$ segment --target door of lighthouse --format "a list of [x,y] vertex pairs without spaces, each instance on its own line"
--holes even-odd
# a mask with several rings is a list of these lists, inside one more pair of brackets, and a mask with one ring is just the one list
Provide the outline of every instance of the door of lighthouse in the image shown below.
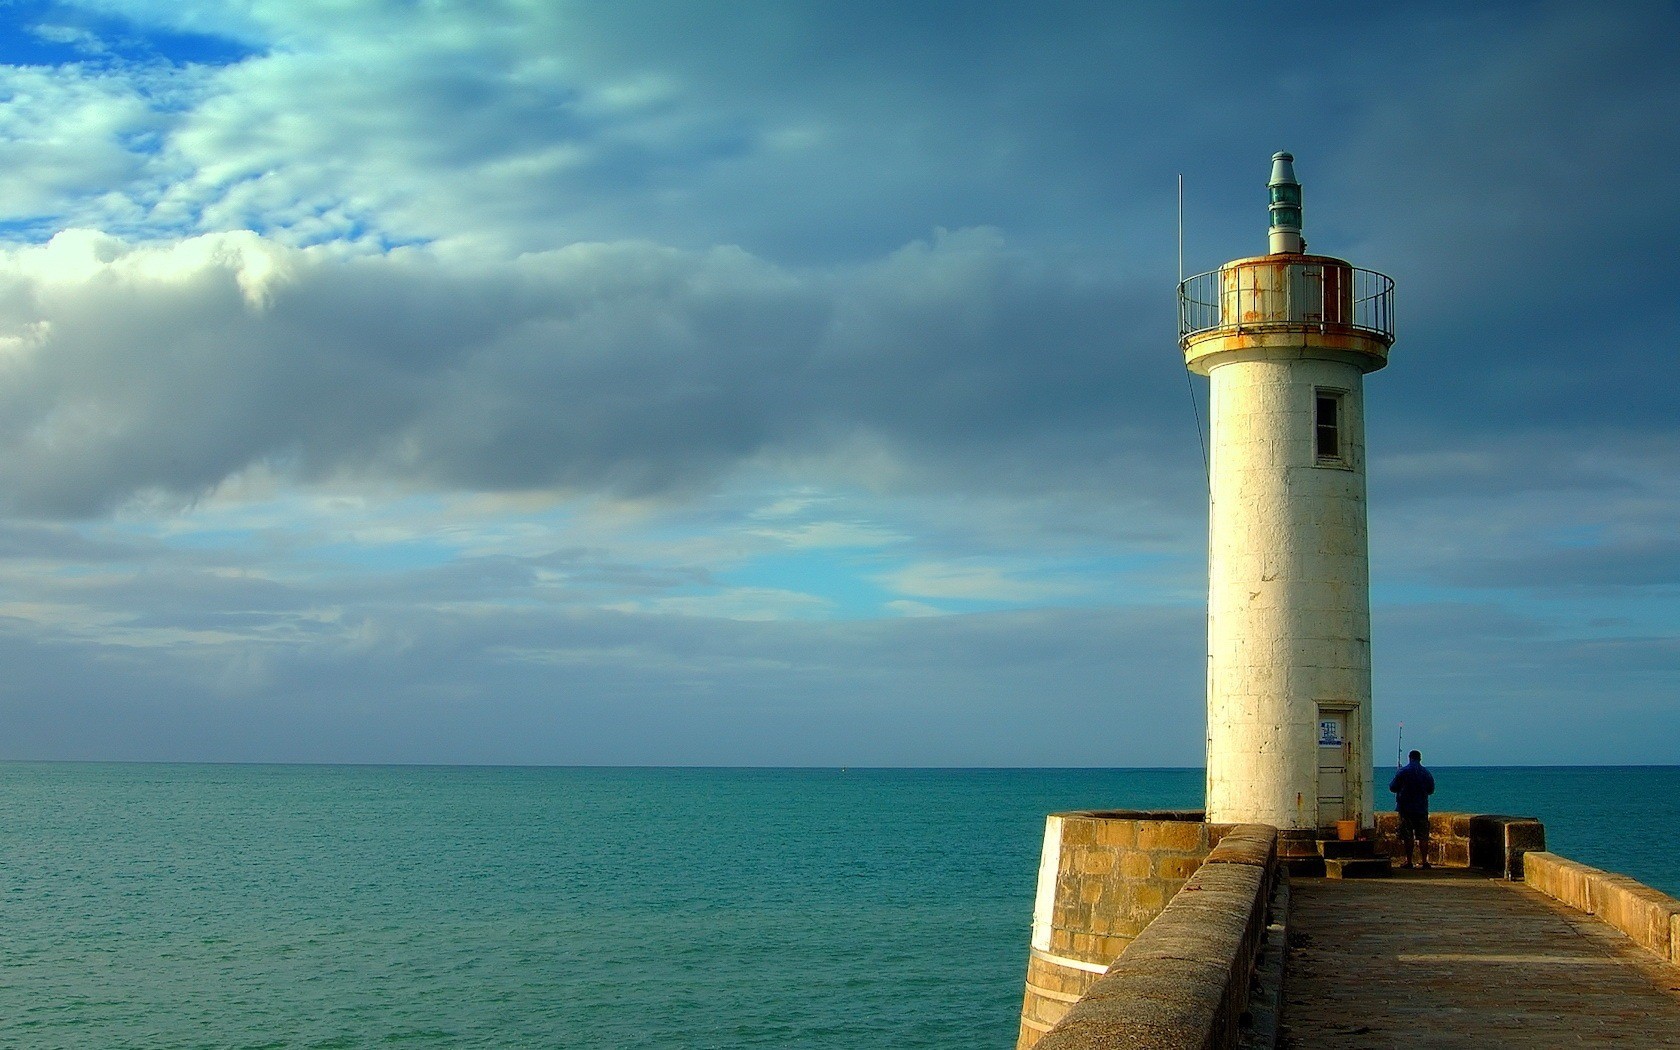
[[1328,709],[1320,707],[1318,719],[1318,769],[1317,782],[1318,804],[1317,822],[1321,828],[1347,817],[1346,792],[1348,757],[1348,711]]

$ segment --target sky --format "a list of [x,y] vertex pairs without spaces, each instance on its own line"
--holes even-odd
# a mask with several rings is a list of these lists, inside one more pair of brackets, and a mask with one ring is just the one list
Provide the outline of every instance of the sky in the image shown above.
[[1680,4],[1164,5],[828,0],[11,0],[0,17],[0,759],[711,765],[1194,766],[1203,762],[1206,573],[1205,380],[1185,374],[1176,340],[1177,182],[1183,176],[1186,273],[1265,251],[1268,158],[1294,152],[1311,248],[1395,277],[1398,342],[1366,387],[1377,752],[1399,731],[1434,764],[1680,764]]

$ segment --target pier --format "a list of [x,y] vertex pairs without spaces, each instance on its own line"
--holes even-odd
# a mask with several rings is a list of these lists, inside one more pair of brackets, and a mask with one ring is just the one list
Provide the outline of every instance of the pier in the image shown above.
[[[1379,812],[1373,829],[1355,843],[1287,835],[1268,825],[1211,825],[1194,812],[1090,811],[1048,817],[1018,1050],[1155,1050],[1233,1048],[1672,1046],[1680,1047],[1680,900],[1617,874],[1546,852],[1543,826],[1531,818],[1459,813],[1432,814],[1428,869],[1395,869],[1394,815]],[[1351,845],[1364,846],[1373,861],[1353,870],[1313,859]],[[1372,877],[1327,878],[1345,870]]]

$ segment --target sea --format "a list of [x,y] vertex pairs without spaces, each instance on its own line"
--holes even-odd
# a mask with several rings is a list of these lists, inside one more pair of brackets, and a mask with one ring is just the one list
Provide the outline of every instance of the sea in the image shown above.
[[[1054,810],[1199,806],[1204,786],[1200,769],[812,769],[578,768],[0,763],[0,1045],[11,1047],[288,1047],[897,1048],[1012,1047],[1017,1028],[1044,816]],[[1552,850],[1680,896],[1680,767],[1440,768],[1435,808],[1540,816]]]

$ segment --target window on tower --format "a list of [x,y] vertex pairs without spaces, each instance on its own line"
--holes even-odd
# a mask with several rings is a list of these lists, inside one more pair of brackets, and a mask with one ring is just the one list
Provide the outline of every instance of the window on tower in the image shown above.
[[1316,391],[1315,403],[1315,451],[1318,460],[1340,462],[1344,459],[1343,442],[1342,396],[1338,391]]

